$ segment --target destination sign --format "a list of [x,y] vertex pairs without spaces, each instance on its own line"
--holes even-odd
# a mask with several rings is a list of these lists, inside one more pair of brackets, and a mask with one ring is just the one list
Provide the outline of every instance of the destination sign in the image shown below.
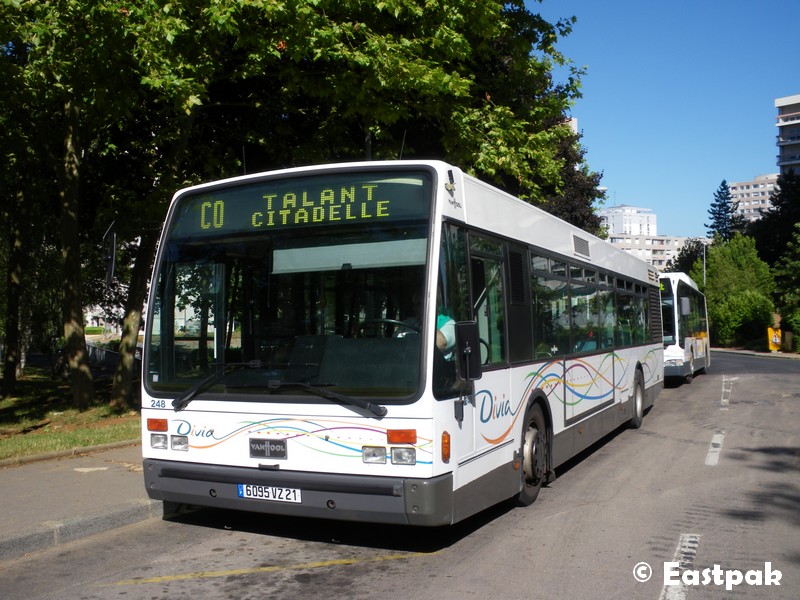
[[309,176],[286,179],[270,179],[233,184],[179,199],[171,229],[171,237],[188,237],[265,232],[303,227],[426,219],[429,215],[432,190],[431,175],[425,172],[390,171],[386,172],[359,172]]

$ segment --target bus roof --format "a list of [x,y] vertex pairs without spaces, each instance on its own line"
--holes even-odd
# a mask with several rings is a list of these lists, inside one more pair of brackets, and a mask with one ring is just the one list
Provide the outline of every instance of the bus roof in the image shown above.
[[687,274],[682,272],[671,272],[667,273],[661,273],[658,278],[668,280],[673,284],[680,281],[688,285],[694,289],[699,292],[699,288],[695,281]]

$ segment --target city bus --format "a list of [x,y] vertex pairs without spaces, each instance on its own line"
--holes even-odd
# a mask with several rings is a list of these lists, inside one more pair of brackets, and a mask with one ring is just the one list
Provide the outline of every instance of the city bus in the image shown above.
[[705,373],[711,364],[710,341],[705,297],[696,284],[686,273],[661,273],[660,280],[664,352],[664,376],[670,378],[680,378],[690,383],[696,373]]
[[146,318],[142,386],[142,442],[146,491],[170,513],[192,505],[268,514],[421,526],[448,526],[505,500],[530,505],[561,464],[622,425],[637,427],[663,387],[663,349],[657,272],[644,261],[440,161],[379,161],[284,169],[203,184],[178,191],[171,201],[155,261]]

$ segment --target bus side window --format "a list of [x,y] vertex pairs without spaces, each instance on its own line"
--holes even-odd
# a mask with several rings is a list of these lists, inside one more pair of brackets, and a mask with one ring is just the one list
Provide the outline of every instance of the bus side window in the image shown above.
[[[534,310],[534,330],[535,358],[546,358],[564,354],[569,351],[570,335],[570,328],[568,308],[569,304],[569,290],[567,281],[560,277],[538,272],[532,279]],[[549,270],[547,259],[540,259],[534,256],[531,268]]]

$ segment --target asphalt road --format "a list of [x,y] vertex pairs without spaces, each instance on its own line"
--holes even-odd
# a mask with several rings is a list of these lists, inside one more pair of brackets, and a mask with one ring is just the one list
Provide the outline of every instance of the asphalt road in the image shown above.
[[800,361],[714,353],[712,369],[689,384],[666,388],[639,430],[619,430],[560,470],[558,477],[530,508],[499,506],[452,528],[428,530],[265,517],[250,514],[207,510],[169,520],[155,518],[0,564],[0,596],[6,600],[40,598],[132,599],[173,598],[350,598],[358,599],[543,598],[708,599],[737,598],[798,598],[800,575]]

